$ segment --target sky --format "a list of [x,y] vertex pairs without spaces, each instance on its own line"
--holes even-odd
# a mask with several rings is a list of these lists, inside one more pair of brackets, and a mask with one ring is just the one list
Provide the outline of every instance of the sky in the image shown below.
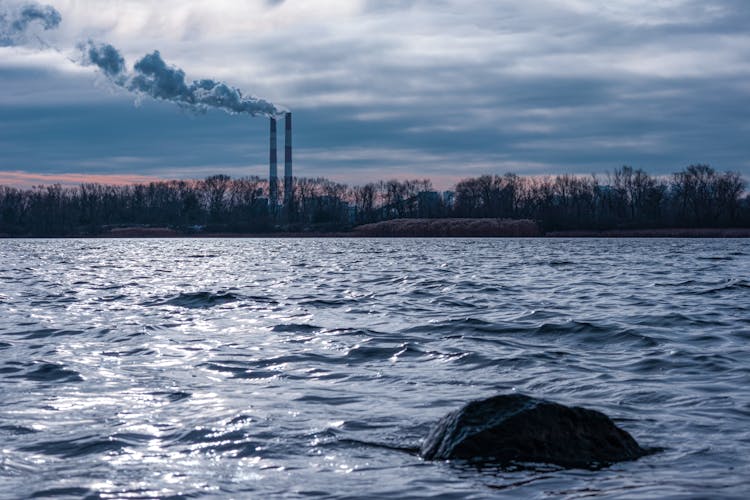
[[[36,21],[11,40],[0,37],[0,184],[22,185],[58,182],[141,182],[156,178],[198,178],[215,174],[268,176],[268,119],[214,110],[196,112],[116,86],[95,66],[82,64],[81,43],[110,43],[120,51],[130,71],[142,56],[158,51],[167,64],[182,68],[188,81],[213,78],[294,113],[295,176],[326,177],[351,184],[394,178],[431,178],[437,187],[446,188],[462,178],[484,174],[603,174],[625,164],[664,176],[697,162],[750,176],[750,2],[746,0],[404,0],[47,0],[62,16],[58,27],[46,30]],[[8,19],[28,2],[0,0],[0,15]]]

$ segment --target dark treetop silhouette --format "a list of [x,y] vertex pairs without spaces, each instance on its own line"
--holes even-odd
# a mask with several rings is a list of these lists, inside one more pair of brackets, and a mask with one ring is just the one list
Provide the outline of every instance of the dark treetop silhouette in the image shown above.
[[325,179],[296,178],[290,210],[279,213],[268,208],[268,181],[255,177],[233,179],[222,174],[199,180],[175,180],[123,186],[84,184],[73,188],[56,185],[22,189],[0,186],[0,233],[9,236],[97,235],[121,226],[166,226],[181,232],[218,232],[227,233],[285,231],[345,231],[357,225],[399,218],[497,218],[536,220],[544,231],[667,228],[717,228],[750,227],[750,197],[745,192],[745,183],[740,174],[733,172],[719,173],[706,165],[693,165],[667,178],[655,177],[627,166],[616,170],[603,179],[570,175],[527,177],[510,174],[501,176],[485,175],[460,181],[451,192],[435,193],[429,180],[384,181],[351,187]]

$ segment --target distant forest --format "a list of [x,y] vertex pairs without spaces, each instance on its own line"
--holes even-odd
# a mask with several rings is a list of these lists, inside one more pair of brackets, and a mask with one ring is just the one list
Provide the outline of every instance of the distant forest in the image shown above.
[[503,218],[536,220],[544,231],[667,228],[717,228],[750,227],[750,197],[745,191],[745,182],[738,172],[719,173],[707,165],[693,165],[668,177],[652,176],[642,170],[624,166],[605,176],[558,175],[554,176],[485,175],[461,180],[452,191],[435,192],[429,180],[384,181],[352,187],[325,179],[300,178],[295,180],[293,200],[283,206],[271,207],[268,203],[268,181],[257,177],[233,179],[222,174],[199,180],[174,180],[122,186],[91,184],[68,187],[54,185],[20,189],[0,185],[0,235],[20,236],[96,235],[121,227],[168,227],[184,232],[229,233],[264,233],[282,231],[346,231],[357,225],[399,218]]

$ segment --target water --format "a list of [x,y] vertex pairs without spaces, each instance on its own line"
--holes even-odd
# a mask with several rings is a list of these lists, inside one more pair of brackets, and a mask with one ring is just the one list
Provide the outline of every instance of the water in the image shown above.
[[[668,496],[744,497],[750,489],[750,253],[747,240],[546,240],[540,239],[374,240],[358,239],[182,240],[4,240],[0,249],[0,497],[271,497],[352,496],[471,498],[570,496],[615,496],[653,498]],[[401,448],[415,448],[435,420],[471,399],[514,391],[604,411],[645,446],[664,446],[664,452],[600,470],[474,468],[462,463],[426,462]]]

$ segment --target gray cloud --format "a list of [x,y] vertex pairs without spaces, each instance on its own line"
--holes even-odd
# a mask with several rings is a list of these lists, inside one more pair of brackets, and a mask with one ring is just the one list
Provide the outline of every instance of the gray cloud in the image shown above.
[[[750,102],[750,44],[747,32],[750,16],[747,0],[614,0],[606,2],[571,0],[443,0],[287,2],[275,10],[266,1],[207,4],[183,8],[179,17],[163,6],[182,5],[176,0],[159,3],[100,0],[114,14],[127,5],[149,22],[123,21],[94,33],[126,49],[130,60],[158,46],[179,67],[221,78],[292,105],[296,114],[295,142],[300,175],[326,175],[338,178],[438,175],[458,177],[511,169],[520,173],[603,172],[625,163],[664,175],[695,162],[709,163],[718,169],[738,169],[750,176],[750,121],[744,103]],[[267,133],[265,123],[211,115],[195,120],[156,104],[132,111],[128,100],[117,94],[107,101],[122,104],[110,114],[143,134],[128,130],[122,143],[109,136],[104,143],[124,158],[140,154],[155,158],[153,165],[200,163],[201,173],[232,164],[232,171],[265,172]],[[150,54],[138,62],[139,70],[126,64],[118,53],[99,53],[89,61],[109,77],[122,78],[122,88],[192,109],[216,107],[242,113],[243,95],[214,81],[195,82],[158,55]],[[0,61],[4,91],[0,103],[32,102],[46,85],[54,88],[54,77],[24,76],[21,64],[12,79],[2,72],[9,63]],[[12,143],[27,146],[28,168],[34,168],[35,141],[19,136]],[[66,14],[66,33],[76,33],[71,16],[85,12],[83,0]],[[85,102],[94,93],[81,84],[81,97],[59,98],[59,102]],[[0,125],[12,129],[18,120],[1,109]],[[75,135],[66,137],[62,148],[91,142]],[[94,119],[71,109],[66,119],[85,121]],[[99,117],[93,130],[105,129],[109,115]],[[50,139],[66,132],[63,126],[45,132]],[[172,127],[171,144],[165,147],[164,133]],[[214,130],[210,146],[201,141]],[[144,175],[154,170],[134,164]],[[85,78],[80,73],[59,78]],[[39,130],[38,120],[29,130]]]
[[124,84],[126,73],[126,68],[125,59],[116,48],[109,44],[97,44],[90,41],[85,44],[80,45],[79,47],[83,54],[83,64],[88,65],[94,65],[104,72],[106,76],[122,85]]
[[20,8],[7,12],[0,12],[0,46],[5,46],[14,45],[22,41],[25,34],[30,25],[37,23],[45,30],[49,30],[57,28],[63,19],[60,14],[53,6],[32,3],[27,4]]

